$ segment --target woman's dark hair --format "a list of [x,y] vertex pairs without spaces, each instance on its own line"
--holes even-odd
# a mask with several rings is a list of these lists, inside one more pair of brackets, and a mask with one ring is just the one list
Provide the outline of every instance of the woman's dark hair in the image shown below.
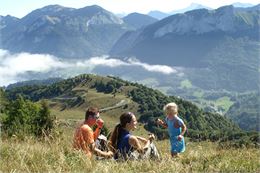
[[93,116],[97,114],[99,112],[98,108],[94,107],[89,107],[86,112],[85,115],[85,120],[87,120],[89,116]]
[[115,126],[114,131],[113,131],[109,141],[111,146],[114,147],[111,149],[116,150],[117,148],[118,137],[119,137],[123,127],[124,128],[125,128],[127,123],[130,123],[131,122],[133,117],[133,113],[129,112],[125,113],[123,113],[120,117],[120,123]]

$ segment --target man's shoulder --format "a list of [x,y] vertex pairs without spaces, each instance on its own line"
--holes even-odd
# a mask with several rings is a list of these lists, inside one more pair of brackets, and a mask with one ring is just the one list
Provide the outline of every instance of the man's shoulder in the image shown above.
[[80,129],[84,131],[92,131],[92,130],[89,125],[85,124],[81,125]]

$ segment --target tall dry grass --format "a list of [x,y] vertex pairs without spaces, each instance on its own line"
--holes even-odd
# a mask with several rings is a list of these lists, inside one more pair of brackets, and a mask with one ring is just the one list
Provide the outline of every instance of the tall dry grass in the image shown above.
[[10,139],[1,139],[0,158],[0,172],[96,172],[101,173],[105,172],[109,173],[146,172],[157,172],[161,173],[166,172],[172,173],[173,172],[260,172],[260,160],[259,162],[260,151],[254,148],[250,148],[234,149],[236,148],[223,149],[219,148],[216,143],[206,142],[192,143],[194,142],[187,142],[187,150],[178,158],[172,159],[169,152],[169,141],[156,141],[156,144],[161,153],[162,157],[160,161],[145,160],[137,161],[117,162],[113,160],[98,160],[86,158],[82,152],[74,150],[71,146],[72,135],[73,131],[71,129],[65,128],[62,133],[54,138],[47,138],[40,140],[28,137],[22,141],[14,137]]

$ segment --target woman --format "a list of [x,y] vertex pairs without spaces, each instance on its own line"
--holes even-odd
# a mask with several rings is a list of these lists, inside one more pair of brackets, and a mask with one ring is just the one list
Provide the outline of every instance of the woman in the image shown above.
[[[158,154],[157,150],[155,146],[151,145],[154,138],[154,135],[150,135],[148,140],[144,138],[137,136],[132,135],[131,136],[130,131],[136,129],[137,122],[136,117],[133,113],[129,112],[127,113],[123,113],[120,117],[120,122],[115,128],[110,138],[110,145],[109,145],[112,151],[114,151],[115,155],[115,159],[121,158],[121,156],[125,159],[133,158],[138,159],[133,155],[133,151],[135,150],[139,153],[144,154],[146,150],[152,146],[153,150],[153,151],[156,150],[155,152]],[[143,145],[140,144],[142,143]]]

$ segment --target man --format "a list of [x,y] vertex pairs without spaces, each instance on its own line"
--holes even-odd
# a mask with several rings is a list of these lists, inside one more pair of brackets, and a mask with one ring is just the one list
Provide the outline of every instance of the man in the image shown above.
[[[96,147],[95,142],[95,141],[98,137],[103,126],[104,122],[99,116],[99,112],[97,108],[93,107],[89,107],[85,114],[85,121],[78,126],[75,131],[73,144],[74,148],[83,150],[84,152],[88,157],[92,157],[93,154],[103,157],[107,158],[111,158],[113,156],[113,152],[109,151],[108,152],[102,151]],[[98,125],[95,131],[93,132],[92,128],[94,125]]]

